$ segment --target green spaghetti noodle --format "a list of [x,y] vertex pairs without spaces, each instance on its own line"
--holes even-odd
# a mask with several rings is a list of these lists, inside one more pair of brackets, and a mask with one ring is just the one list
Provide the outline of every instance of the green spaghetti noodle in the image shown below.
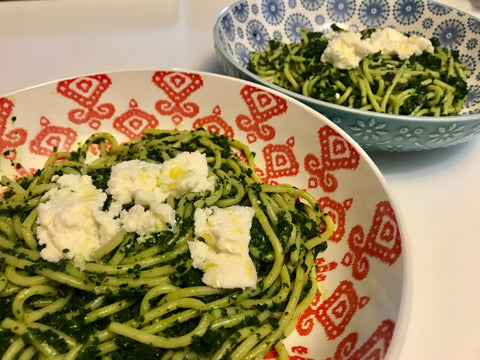
[[[392,114],[424,116],[448,116],[460,113],[468,93],[466,79],[469,73],[466,64],[460,61],[458,51],[450,50],[439,45],[438,39],[431,39],[434,53],[424,52],[420,55],[413,55],[404,61],[393,55],[388,55],[378,52],[364,57],[357,68],[351,69],[339,69],[330,63],[322,62],[320,59],[329,42],[323,38],[324,33],[301,29],[302,39],[300,43],[285,43],[275,40],[270,40],[267,48],[263,51],[252,53],[248,67],[251,72],[276,85],[311,98],[359,109]],[[376,28],[370,28],[361,32],[363,38],[368,37]],[[339,27],[333,26],[333,31],[342,31]]]
[[[120,146],[111,135],[103,133],[92,136],[77,151],[56,153],[48,159],[43,169],[16,182],[3,176],[1,183],[6,188],[0,200],[0,351],[5,359],[217,359],[260,359],[274,347],[285,359],[286,353],[280,340],[286,337],[293,328],[300,315],[309,305],[317,292],[315,258],[326,246],[326,241],[333,231],[332,220],[320,210],[314,198],[306,192],[289,185],[271,185],[262,183],[255,173],[254,155],[242,142],[200,129],[196,131],[149,130],[141,137]],[[214,191],[187,193],[177,199],[170,197],[166,201],[175,210],[176,226],[139,241],[138,234],[121,231],[105,246],[98,250],[96,259],[79,263],[67,258],[54,263],[42,259],[37,239],[37,210],[44,194],[56,186],[55,178],[66,173],[88,175],[97,188],[105,190],[112,166],[127,160],[137,159],[160,164],[181,153],[199,151],[206,155],[210,175],[216,178]],[[193,215],[195,209],[212,206],[227,207],[234,204],[254,208],[249,251],[258,275],[257,287],[243,290],[210,287],[203,284],[201,271],[193,267],[187,242],[194,238]],[[94,160],[86,160],[92,143],[97,146],[100,153]],[[244,153],[244,161],[237,153]]]

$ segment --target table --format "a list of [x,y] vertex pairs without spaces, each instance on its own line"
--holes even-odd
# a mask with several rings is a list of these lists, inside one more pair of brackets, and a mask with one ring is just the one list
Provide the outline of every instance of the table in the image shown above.
[[[480,138],[464,144],[440,150],[410,153],[388,153],[370,152],[371,157],[385,176],[400,218],[406,227],[405,246],[411,275],[407,308],[408,323],[400,352],[394,357],[404,360],[480,359]],[[215,18],[224,7],[230,4],[231,0],[86,0],[52,1],[0,1],[0,93],[4,94],[26,87],[70,76],[129,69],[180,68],[222,73],[213,49],[212,29]],[[441,0],[446,3],[480,17],[480,9],[476,9],[466,0]]]

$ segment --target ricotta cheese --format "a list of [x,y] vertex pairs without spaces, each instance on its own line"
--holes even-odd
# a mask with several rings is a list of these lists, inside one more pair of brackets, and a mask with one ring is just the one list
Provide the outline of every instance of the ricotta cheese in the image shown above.
[[189,242],[189,248],[193,261],[192,266],[204,271],[202,281],[207,285],[220,288],[244,288],[256,286],[257,278],[255,267],[249,255],[250,230],[254,213],[253,208],[240,206],[232,206],[227,208],[212,207],[203,209],[196,209],[194,214],[195,240]]
[[117,202],[125,204],[135,201],[135,203],[145,206],[150,206],[154,201],[159,202],[163,202],[170,194],[177,198],[188,192],[201,192],[214,189],[214,177],[208,176],[208,167],[206,156],[197,151],[192,153],[184,152],[160,164],[136,160],[122,162],[112,167],[111,177],[108,183],[108,191]]
[[[44,195],[38,208],[37,233],[39,244],[44,246],[40,254],[46,260],[56,262],[63,258],[92,260],[97,249],[107,242],[120,230],[138,233],[140,242],[150,234],[169,229],[175,225],[175,210],[163,201],[171,195],[177,198],[188,192],[200,192],[214,189],[214,177],[208,176],[208,166],[206,156],[198,152],[181,154],[161,164],[150,163],[137,160],[123,162],[112,167],[111,177],[106,192],[96,188],[90,176],[69,174],[56,178],[58,187],[50,190]],[[189,242],[189,247],[194,267],[204,271],[203,282],[211,287],[230,288],[256,287],[257,277],[255,267],[249,255],[250,232],[254,211],[251,207],[232,206],[227,208],[212,207],[203,209],[197,209],[194,214],[195,240]],[[108,192],[114,198],[108,211],[103,210]],[[133,203],[135,204],[127,210],[121,206]]]
[[38,207],[37,232],[39,244],[44,246],[40,253],[43,258],[49,261],[56,262],[63,258],[74,258],[79,256],[86,260],[91,260],[96,250],[111,239],[121,229],[140,235],[140,241],[150,234],[166,230],[175,225],[175,212],[169,204],[154,202],[148,209],[138,204],[127,210],[123,210],[116,201],[112,204],[109,211],[103,211],[103,207],[108,195],[93,185],[90,176],[69,174],[59,177],[57,181],[59,188],[55,188],[46,193]]
[[425,51],[433,54],[434,49],[430,40],[415,34],[408,36],[392,28],[385,28],[383,29],[378,29],[374,32],[373,32],[368,40],[374,53],[380,51],[384,54],[393,55],[397,55],[402,60],[407,60],[410,56],[415,55],[419,56]]
[[371,54],[379,52],[389,55],[397,55],[401,60],[405,60],[414,55],[421,55],[424,51],[432,53],[434,49],[431,41],[423,37],[416,35],[408,36],[392,28],[379,28],[374,31],[368,39],[362,39],[360,32],[345,31],[331,32],[323,35],[323,39],[327,40],[328,44],[321,57],[322,62],[330,63],[338,69],[353,69],[359,66],[360,61],[365,57]]
[[49,261],[56,262],[63,258],[72,258],[79,255],[90,261],[91,256],[95,250],[112,238],[120,229],[120,224],[102,210],[107,195],[93,185],[90,176],[67,174],[58,178],[59,188],[50,189],[43,197],[38,207],[37,232],[39,244],[44,246],[40,253],[41,257]]
[[330,63],[339,69],[352,69],[358,67],[361,60],[372,52],[372,49],[369,43],[362,40],[361,38],[361,34],[357,32],[344,31],[342,32],[333,32],[325,34],[323,38],[329,42],[321,57],[322,62]]
[[[139,234],[141,239],[150,234],[165,230],[175,225],[175,211],[167,204],[163,203],[168,196],[172,195],[177,198],[188,192],[200,192],[214,189],[214,177],[208,175],[208,167],[206,156],[197,151],[192,153],[184,152],[162,164],[150,163],[138,160],[126,161],[113,166],[106,193],[94,186],[91,177],[70,174],[58,177],[57,182],[59,187],[51,190],[45,194],[38,208],[37,233],[39,244],[44,246],[40,253],[43,259],[55,262],[63,258],[82,257],[86,260],[91,260],[95,250],[111,239],[121,229]],[[109,211],[102,211],[108,193],[112,195],[113,200]],[[127,210],[122,210],[122,205],[134,202],[134,206]]]
[[38,207],[37,232],[39,244],[44,246],[40,253],[43,258],[49,261],[56,262],[63,258],[73,258],[79,256],[86,260],[90,260],[97,249],[107,242],[121,229],[139,234],[141,241],[147,235],[166,230],[170,227],[175,225],[175,212],[169,204],[154,202],[149,209],[137,204],[127,210],[122,210],[118,203],[113,203],[109,211],[103,211],[103,207],[108,195],[93,185],[90,177],[85,175],[74,175],[70,174],[59,177],[57,183],[61,186],[47,192]]
[[142,236],[162,231],[167,230],[169,225],[172,226],[175,224],[175,212],[171,206],[167,204],[154,203],[148,210],[142,206],[137,204],[128,210],[122,210],[120,214],[120,220],[122,224],[122,228],[128,232],[134,232]]

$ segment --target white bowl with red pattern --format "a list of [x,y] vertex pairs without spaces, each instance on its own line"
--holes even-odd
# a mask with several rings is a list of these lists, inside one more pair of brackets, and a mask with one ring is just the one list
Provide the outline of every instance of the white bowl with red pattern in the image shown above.
[[[284,341],[292,359],[383,359],[395,357],[401,344],[406,324],[409,282],[403,231],[383,177],[363,149],[335,124],[300,102],[265,87],[241,80],[207,73],[170,70],[140,70],[80,76],[44,84],[0,97],[0,173],[16,178],[35,172],[55,150],[70,151],[94,132],[105,131],[112,133],[121,142],[138,137],[145,128],[189,129],[201,127],[234,137],[248,144],[257,154],[258,173],[266,183],[289,183],[308,190],[317,198],[319,205],[335,219],[335,231],[328,248],[317,260],[320,291],[314,302],[303,314],[294,332]],[[273,359],[276,355],[272,352],[266,357]]]

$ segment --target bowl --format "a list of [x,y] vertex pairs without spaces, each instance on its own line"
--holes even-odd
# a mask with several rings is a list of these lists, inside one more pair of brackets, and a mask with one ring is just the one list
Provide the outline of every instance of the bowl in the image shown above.
[[[224,9],[215,21],[213,35],[216,54],[226,74],[232,76],[254,81],[288,95],[301,101],[326,116],[342,128],[365,149],[389,151],[409,151],[433,149],[465,142],[480,134],[480,20],[466,13],[438,3],[427,0],[396,0],[391,2],[384,0],[241,0]],[[460,115],[444,117],[393,115],[355,109],[307,97],[282,88],[267,81],[247,70],[249,59],[252,52],[264,50],[270,38],[289,43],[301,41],[299,29],[305,28],[315,31],[327,31],[333,23],[357,31],[373,26],[382,27],[393,27],[402,32],[421,35],[428,38],[437,37],[442,45],[448,48],[459,50],[461,60],[467,64],[471,73],[467,80],[469,91],[463,110]]]
[[[331,215],[335,224],[335,230],[326,250],[317,258],[319,291],[314,301],[302,315],[293,332],[283,341],[292,357],[315,359],[345,357],[359,359],[375,353],[375,359],[383,359],[401,344],[408,301],[408,270],[403,228],[383,177],[365,151],[342,130],[322,115],[296,100],[260,85],[226,76],[201,72],[170,70],[137,70],[77,76],[40,85],[0,97],[1,143],[0,169],[2,174],[15,179],[34,173],[54,151],[72,151],[92,134],[98,132],[110,132],[120,143],[135,139],[146,129],[157,128],[178,130],[204,128],[244,141],[256,154],[257,173],[265,183],[289,183],[310,192],[324,211]],[[358,191],[359,178],[362,184],[362,191]]]

